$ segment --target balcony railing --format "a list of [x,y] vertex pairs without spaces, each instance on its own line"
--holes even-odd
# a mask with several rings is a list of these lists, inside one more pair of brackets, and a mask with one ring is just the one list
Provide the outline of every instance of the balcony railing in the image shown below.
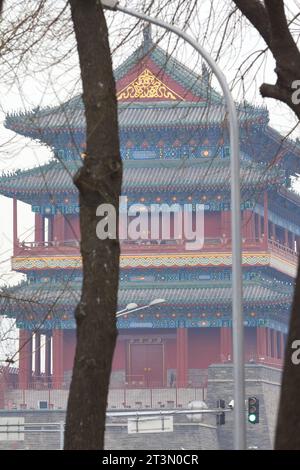
[[56,240],[52,240],[54,241],[43,241],[35,242],[37,241],[31,242],[23,241],[18,243],[18,248],[26,250],[39,249],[49,249],[63,247],[74,247],[78,248],[80,244],[81,243],[77,240],[66,240],[62,241]]
[[18,242],[14,249],[14,256],[28,256],[29,254],[36,255],[45,255],[49,254],[53,255],[66,254],[78,254],[80,247],[80,240],[67,240],[61,241],[57,240],[48,241],[30,242],[26,241]]
[[287,259],[297,262],[298,257],[299,253],[294,249],[294,251],[292,248],[277,241],[269,239],[268,242],[268,249],[274,253],[276,253],[282,256]]
[[[51,241],[39,242],[19,242],[15,248],[14,253],[15,256],[27,256],[31,254],[34,256],[39,255],[43,256],[52,255],[79,255],[80,249],[80,244],[79,240],[66,240],[62,241],[56,240]],[[147,253],[182,253],[186,252],[190,253],[192,252],[186,249],[185,240],[138,240],[137,241],[127,240],[121,241],[121,250],[122,254]],[[298,252],[290,247],[272,239],[268,240],[267,247],[264,238],[258,238],[252,239],[242,238],[243,251],[247,252],[256,251],[268,251],[279,255],[285,259],[297,263],[298,256]],[[203,248],[198,252],[231,252],[231,238],[220,237],[214,238],[205,238]]]

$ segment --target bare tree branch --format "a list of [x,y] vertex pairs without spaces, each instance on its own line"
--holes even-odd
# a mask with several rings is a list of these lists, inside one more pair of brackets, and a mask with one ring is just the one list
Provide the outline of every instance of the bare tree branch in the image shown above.
[[267,84],[263,84],[260,89],[261,96],[276,99],[285,103],[294,111],[298,118],[300,118],[300,105],[293,102],[292,98],[293,94],[292,83],[299,79],[300,61],[300,53],[289,29],[289,24],[286,17],[283,0],[264,0],[265,8],[260,1],[240,0],[233,0],[236,5],[262,36],[266,42],[276,62],[275,72],[277,73],[277,81],[275,85]]
[[270,46],[271,38],[268,15],[266,9],[263,5],[260,0],[232,0],[235,4],[243,14],[258,31],[266,42],[268,46]]

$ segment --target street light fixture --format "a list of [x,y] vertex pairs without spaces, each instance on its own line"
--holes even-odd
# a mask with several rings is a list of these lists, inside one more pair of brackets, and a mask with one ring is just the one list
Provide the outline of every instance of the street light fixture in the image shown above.
[[246,429],[244,403],[245,399],[244,345],[244,328],[242,304],[242,251],[241,228],[241,208],[240,185],[240,159],[239,136],[239,127],[236,107],[229,87],[225,76],[218,65],[205,49],[200,44],[179,28],[169,24],[159,19],[151,17],[142,13],[120,6],[118,0],[101,0],[103,8],[115,11],[119,11],[123,13],[143,20],[156,25],[173,32],[178,36],[182,38],[188,43],[207,61],[217,78],[222,89],[227,107],[228,117],[230,125],[230,155],[231,181],[231,202],[232,216],[231,220],[232,236],[232,312],[233,348],[234,386],[234,399],[235,403],[234,412],[234,447],[237,451],[246,449]]
[[164,303],[167,301],[164,299],[158,298],[153,300],[152,300],[149,305],[150,306],[156,305],[159,304]]
[[131,313],[148,308],[149,308],[155,305],[161,304],[166,302],[166,300],[164,299],[158,298],[153,300],[148,304],[143,306],[139,306],[135,303],[130,303],[127,305],[125,309],[121,310],[116,313],[116,317],[118,317],[126,315],[129,313]]
[[116,313],[117,316],[124,312],[125,312],[129,311],[138,307],[139,306],[135,303],[130,303],[125,307],[126,308],[121,310]]

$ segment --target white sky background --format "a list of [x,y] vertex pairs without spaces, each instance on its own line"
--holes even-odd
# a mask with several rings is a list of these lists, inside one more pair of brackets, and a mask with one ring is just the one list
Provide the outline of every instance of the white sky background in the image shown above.
[[[54,28],[49,38],[50,44],[48,51],[42,49],[37,57],[28,62],[17,82],[10,79],[9,73],[7,80],[0,80],[0,173],[19,168],[27,168],[41,164],[51,158],[51,151],[44,146],[27,138],[18,136],[3,127],[3,121],[7,112],[29,110],[39,106],[54,106],[76,95],[80,90],[80,76],[76,49],[70,36],[65,42],[58,37],[57,49],[54,45],[55,34],[59,35],[59,31]],[[269,84],[276,82],[273,58],[269,56],[258,63],[246,76],[243,89],[241,80],[232,90],[236,100],[246,99],[252,104],[268,106],[271,125],[285,135],[291,131],[297,122],[291,111],[284,105],[272,100],[263,100],[258,93],[259,86],[266,80]],[[240,66],[255,50],[265,49],[265,44],[253,28],[244,21],[238,25],[235,39],[221,53],[219,63],[231,84]],[[203,45],[216,56],[220,41],[219,22],[225,17],[232,6],[230,0],[215,0],[215,15],[212,19],[208,36],[204,39],[210,0],[199,0],[198,5],[198,13],[193,18],[187,30],[192,36],[198,38]],[[0,284],[18,282],[23,276],[10,272],[10,257],[12,253],[12,201],[0,195]],[[135,20],[118,13],[107,13],[112,50],[116,47],[136,22]],[[20,239],[33,240],[33,225],[34,219],[29,206],[18,202],[18,230]],[[180,40],[174,52],[177,58],[201,74],[201,61],[195,51]],[[125,59],[142,42],[141,25],[131,36],[133,38],[117,50],[113,57],[115,66]],[[172,51],[176,40],[169,32],[160,43],[160,46]],[[64,61],[40,71],[47,62],[52,63],[70,48],[74,51]],[[169,21],[174,12],[174,0],[167,8],[163,10],[159,16]],[[127,7],[141,10],[142,1],[127,1]],[[286,0],[286,8],[297,11],[297,0]],[[153,26],[152,33],[155,40],[162,34],[161,30]],[[65,3],[63,0],[48,0],[57,8]],[[298,126],[293,133],[293,137],[300,137]],[[300,22],[293,27],[294,32],[300,31]],[[7,0],[6,5],[11,6],[15,0]],[[182,26],[181,17],[176,20],[177,25]],[[155,4],[163,6],[167,0],[161,1]],[[213,86],[219,90],[218,84],[213,79]],[[126,5],[126,1],[121,1],[122,5]]]

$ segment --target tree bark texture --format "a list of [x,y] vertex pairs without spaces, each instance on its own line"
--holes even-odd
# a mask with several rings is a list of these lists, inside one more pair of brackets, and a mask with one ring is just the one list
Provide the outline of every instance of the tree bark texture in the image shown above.
[[[285,103],[295,112],[296,116],[300,119],[300,104],[295,104],[292,100],[293,91],[292,83],[300,78],[300,55],[299,50],[290,32],[285,12],[283,0],[266,0],[262,3],[258,0],[233,0],[235,4],[248,19],[264,39],[276,62],[275,71],[277,75],[276,84],[263,84],[260,89],[262,96],[276,99]],[[291,358],[293,353],[292,344],[295,340],[300,340],[300,271],[299,266],[297,276],[285,355],[283,375],[275,444],[275,449],[281,449],[300,450],[300,402],[299,398],[300,384],[300,365],[294,365]]]
[[79,190],[81,242],[81,251],[83,267],[83,282],[81,299],[76,309],[77,341],[72,380],[68,400],[64,449],[103,449],[105,417],[111,366],[117,333],[116,318],[120,250],[118,240],[98,240],[96,233],[96,209],[102,203],[111,203],[118,213],[119,196],[121,191],[122,165],[119,149],[116,94],[108,38],[107,26],[100,2],[96,0],[70,0],[71,12],[77,44],[81,73],[86,121],[86,137],[87,147],[83,165],[75,176],[74,181]]

